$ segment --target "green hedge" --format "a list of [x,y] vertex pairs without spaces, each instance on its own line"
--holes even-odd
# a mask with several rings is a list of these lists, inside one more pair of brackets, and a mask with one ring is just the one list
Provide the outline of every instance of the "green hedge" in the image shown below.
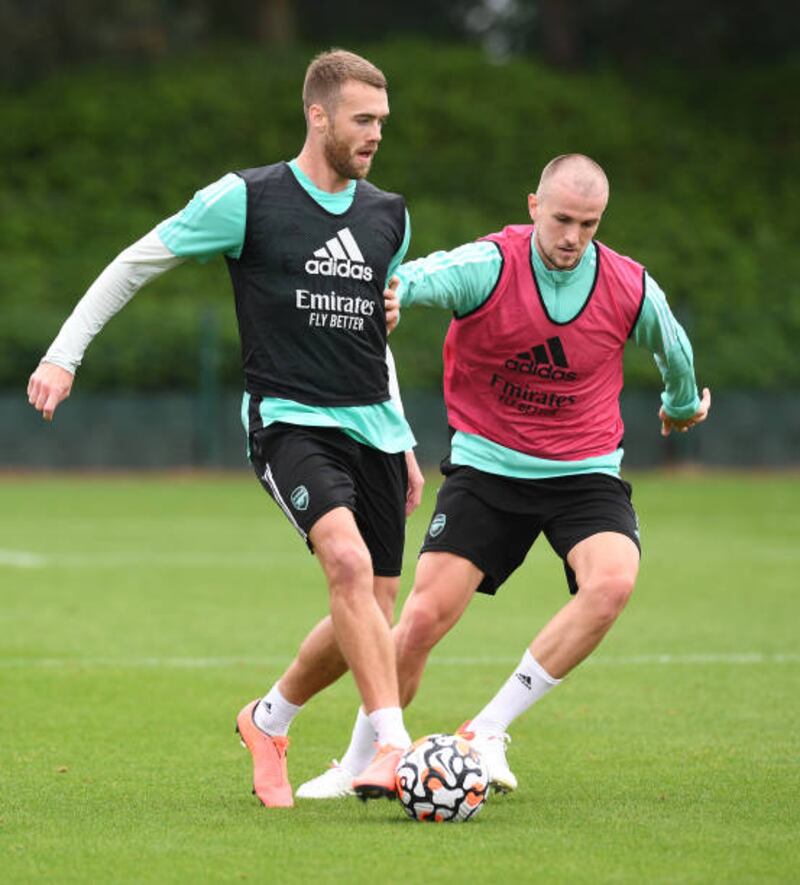
[[[657,71],[634,83],[613,72],[573,75],[555,72],[529,60],[491,66],[476,50],[415,43],[361,47],[389,76],[392,114],[371,180],[407,196],[414,226],[410,258],[464,242],[507,223],[526,221],[525,198],[544,163],[559,152],[583,151],[597,158],[609,172],[613,191],[600,239],[644,262],[665,290],[693,340],[700,381],[711,385],[761,388],[800,387],[800,364],[793,347],[800,334],[798,222],[800,151],[797,117],[789,104],[800,65],[715,74],[701,82],[678,71]],[[118,251],[184,205],[194,191],[227,171],[295,156],[304,136],[299,90],[310,49],[270,57],[248,48],[230,47],[200,56],[169,59],[155,66],[82,69],[2,98],[4,186],[0,198],[3,259],[0,263],[0,386],[19,388],[90,281]],[[196,386],[201,358],[201,318],[218,317],[220,381],[239,386],[238,345],[224,261],[187,265],[150,284],[91,346],[80,374],[83,388],[168,388]],[[404,384],[433,388],[440,383],[440,347],[448,317],[421,310],[407,312],[393,342]],[[627,364],[630,385],[656,385],[658,376],[647,354],[632,353]]]

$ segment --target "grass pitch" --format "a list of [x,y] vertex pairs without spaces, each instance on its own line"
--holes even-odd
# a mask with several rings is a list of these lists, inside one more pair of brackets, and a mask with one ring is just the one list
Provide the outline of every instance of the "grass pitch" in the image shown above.
[[[249,758],[232,733],[237,710],[272,685],[309,627],[326,610],[326,595],[316,563],[253,479],[243,477],[3,479],[0,483],[0,686],[0,878],[7,882],[344,882],[751,883],[800,881],[800,660],[798,580],[800,569],[800,478],[634,476],[634,493],[645,552],[639,584],[628,609],[594,657],[513,726],[509,760],[521,783],[515,795],[491,798],[477,819],[465,825],[423,825],[406,819],[397,803],[299,802],[292,810],[266,810],[251,796]],[[413,735],[452,730],[482,706],[515,665],[533,634],[567,598],[560,564],[543,542],[495,600],[479,598],[436,652],[407,721]],[[348,676],[310,703],[293,725],[290,771],[294,785],[318,773],[345,748],[358,699]],[[430,476],[426,501],[410,523],[404,593],[410,586],[416,552],[430,514],[438,477]]]

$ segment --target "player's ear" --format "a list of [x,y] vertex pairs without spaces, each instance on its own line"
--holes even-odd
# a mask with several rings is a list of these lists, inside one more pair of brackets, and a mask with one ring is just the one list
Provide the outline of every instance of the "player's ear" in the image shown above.
[[321,133],[327,128],[328,122],[327,112],[322,104],[314,103],[309,106],[307,110],[307,118],[309,128]]
[[530,193],[528,196],[528,209],[530,218],[535,224],[538,205],[538,199],[536,193]]

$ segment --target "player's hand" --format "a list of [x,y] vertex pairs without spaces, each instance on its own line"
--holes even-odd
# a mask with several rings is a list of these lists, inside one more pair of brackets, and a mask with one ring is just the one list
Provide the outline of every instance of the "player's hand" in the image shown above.
[[42,413],[44,419],[48,421],[52,420],[54,412],[59,404],[69,397],[74,379],[74,375],[68,371],[51,363],[43,362],[37,368],[30,377],[27,390],[29,403],[38,411]]
[[387,287],[384,291],[385,310],[387,333],[391,333],[398,325],[400,313],[400,305],[397,290],[400,282],[398,276],[392,276]]
[[661,421],[661,436],[668,436],[673,429],[679,432],[685,432],[692,427],[706,420],[711,404],[711,397],[709,388],[704,388],[702,394],[701,401],[698,409],[694,415],[688,419],[680,420],[670,417],[665,411],[663,407],[659,410],[659,417]]
[[413,451],[409,450],[405,454],[408,473],[408,484],[405,511],[407,518],[418,507],[421,502],[425,479],[420,469]]

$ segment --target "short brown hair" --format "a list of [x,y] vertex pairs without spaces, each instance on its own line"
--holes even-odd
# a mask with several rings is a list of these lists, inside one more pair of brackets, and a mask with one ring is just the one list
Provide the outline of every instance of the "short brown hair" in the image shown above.
[[306,72],[303,89],[303,101],[305,112],[313,104],[322,104],[327,110],[336,100],[340,89],[347,80],[354,80],[381,89],[387,89],[387,82],[383,73],[373,64],[357,54],[341,49],[333,49],[315,56]]

